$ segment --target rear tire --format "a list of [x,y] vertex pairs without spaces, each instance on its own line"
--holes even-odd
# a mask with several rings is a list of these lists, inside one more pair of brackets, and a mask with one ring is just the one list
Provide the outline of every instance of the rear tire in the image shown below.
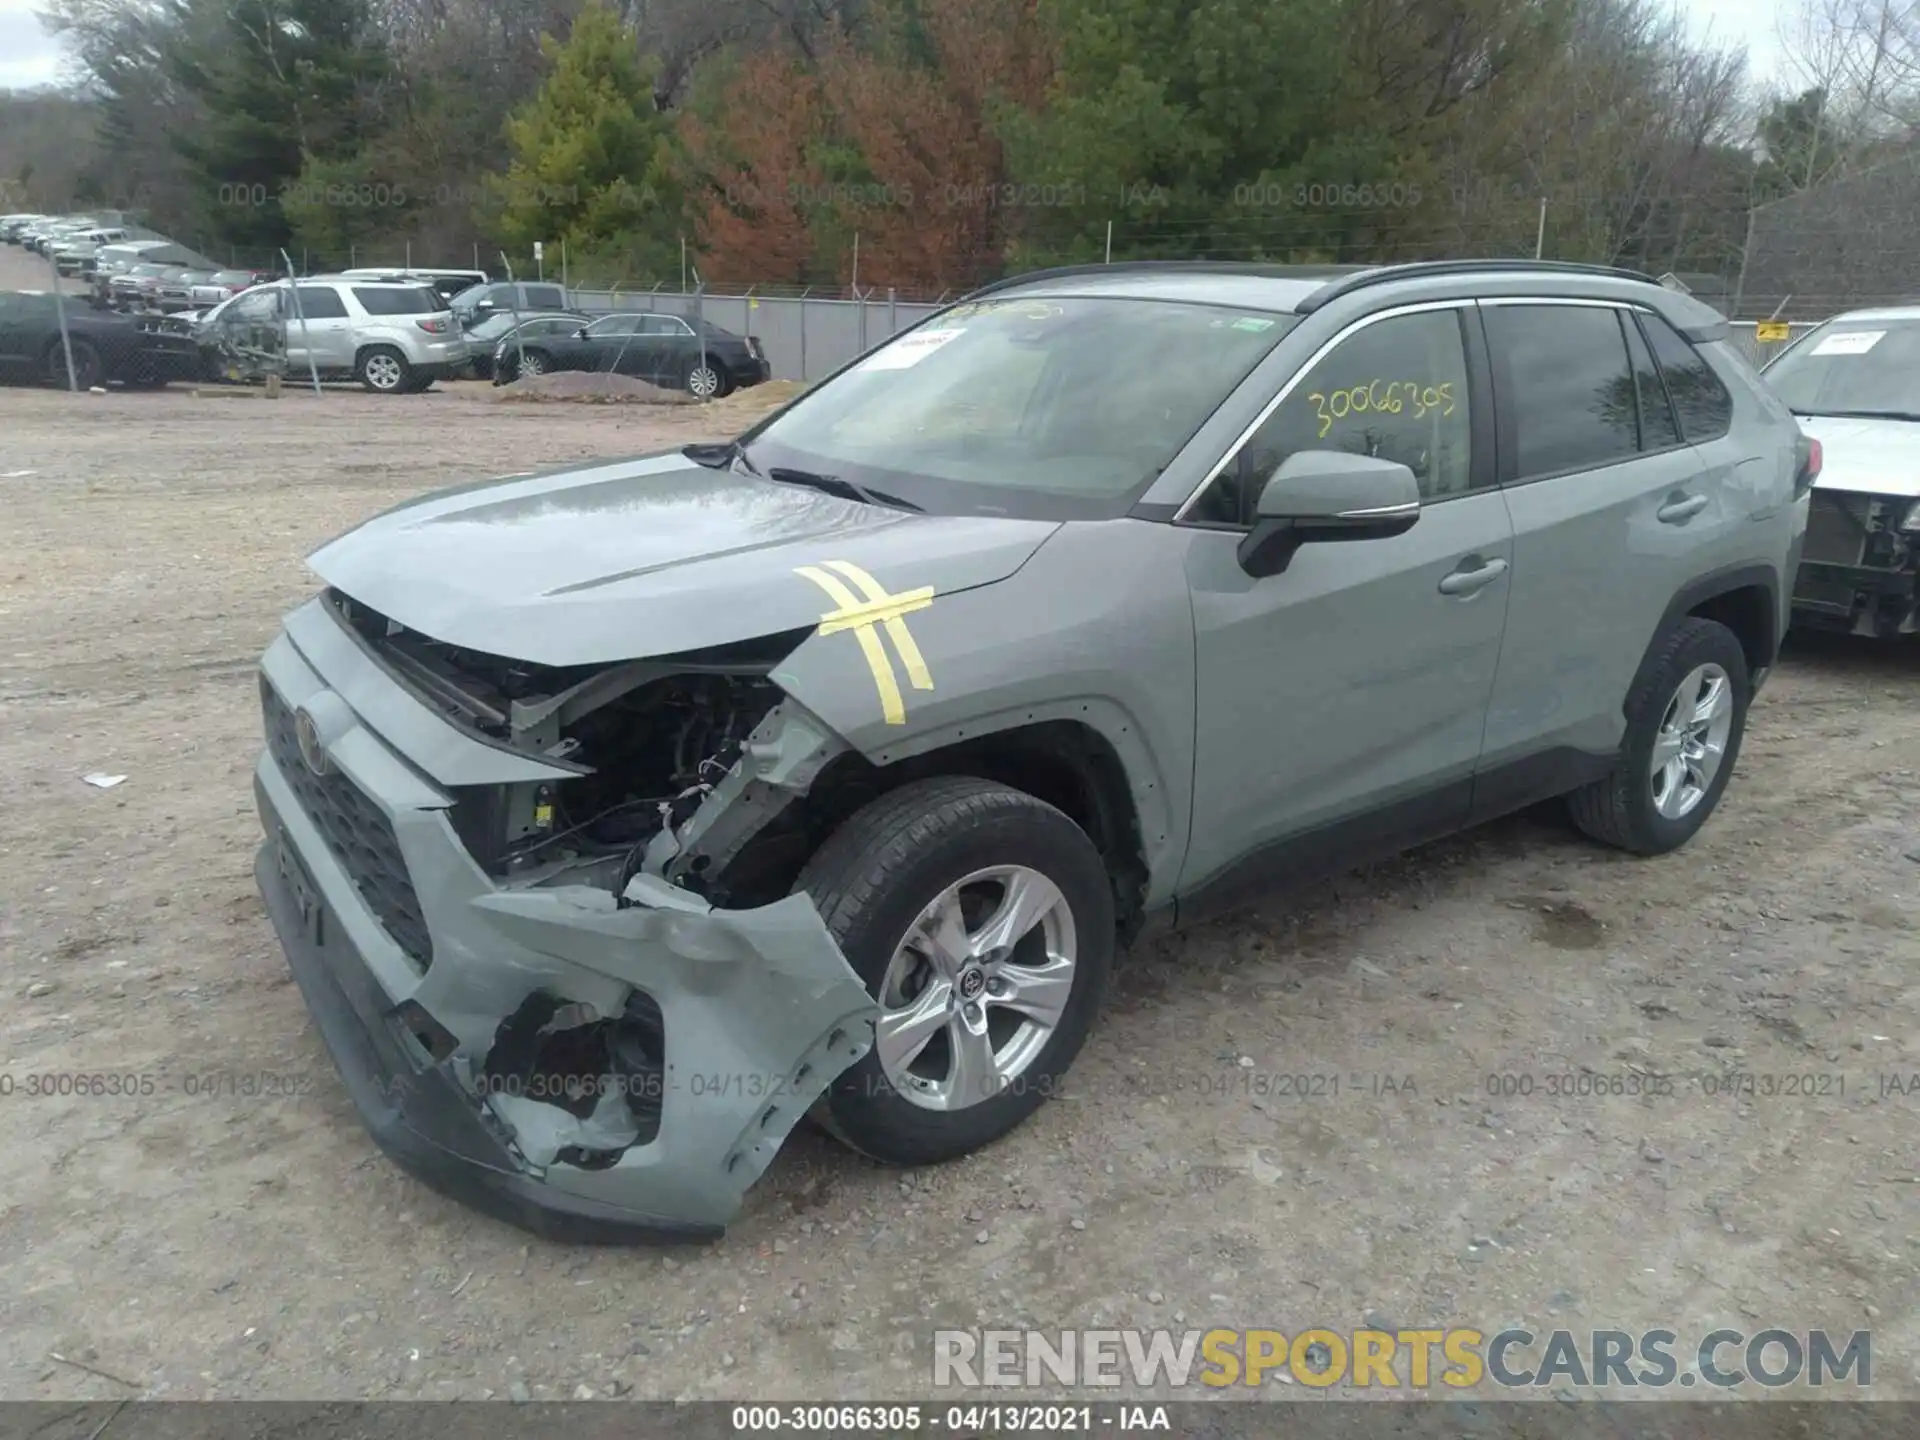
[[855,1149],[886,1164],[926,1164],[951,1160],[987,1145],[1017,1128],[1057,1086],[1085,1041],[1105,990],[1116,941],[1111,883],[1100,855],[1087,835],[1064,813],[1026,793],[974,778],[939,778],[906,785],[875,800],[846,821],[808,861],[795,887],[811,896],[842,952],[883,1008],[874,1048],[835,1081],[824,1100],[824,1126]]
[[681,379],[681,386],[696,398],[703,400],[724,398],[735,387],[725,364],[710,358],[703,365],[700,360],[691,361]]
[[413,378],[411,367],[399,351],[389,346],[372,346],[362,351],[356,359],[355,378],[369,391],[382,394],[406,393]]
[[1696,834],[1716,808],[1735,767],[1752,693],[1744,650],[1733,632],[1717,622],[1688,616],[1659,641],[1626,706],[1627,727],[1622,750],[1611,775],[1571,794],[1566,801],[1574,824],[1594,840],[1641,855],[1661,855],[1681,847]]

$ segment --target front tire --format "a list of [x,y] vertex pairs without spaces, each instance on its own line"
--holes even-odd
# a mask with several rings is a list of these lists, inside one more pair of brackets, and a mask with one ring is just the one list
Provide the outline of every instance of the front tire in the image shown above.
[[1732,631],[1717,622],[1688,616],[1662,638],[1628,702],[1626,739],[1612,775],[1568,796],[1570,817],[1585,834],[1608,845],[1643,855],[1665,854],[1692,839],[1718,805],[1737,760],[1752,693],[1744,649]]
[[907,784],[859,810],[811,857],[795,886],[813,899],[843,954],[882,1007],[873,1048],[837,1080],[825,1099],[825,1127],[855,1149],[884,1163],[912,1165],[948,1161],[988,1145],[1018,1127],[1057,1086],[1084,1042],[1105,991],[1115,945],[1112,887],[1100,855],[1086,834],[1064,813],[1026,793],[977,778],[941,778]]

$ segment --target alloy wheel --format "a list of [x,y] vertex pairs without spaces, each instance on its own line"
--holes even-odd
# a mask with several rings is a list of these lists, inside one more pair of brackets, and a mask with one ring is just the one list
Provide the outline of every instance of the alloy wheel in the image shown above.
[[401,385],[404,373],[401,362],[393,356],[382,353],[371,356],[365,361],[364,374],[367,381],[375,390],[386,391],[397,390]]
[[880,984],[875,1049],[884,1075],[902,1097],[929,1110],[952,1111],[983,1102],[1017,1083],[1045,1048],[1066,1009],[1074,987],[1077,947],[1073,913],[1058,885],[1030,866],[1008,865],[978,870],[948,887],[926,907],[896,949]]
[[1733,721],[1732,681],[1720,665],[1709,663],[1694,668],[1682,679],[1665,708],[1652,750],[1650,778],[1656,812],[1668,819],[1680,819],[1691,813],[1708,794],[1724,760]]

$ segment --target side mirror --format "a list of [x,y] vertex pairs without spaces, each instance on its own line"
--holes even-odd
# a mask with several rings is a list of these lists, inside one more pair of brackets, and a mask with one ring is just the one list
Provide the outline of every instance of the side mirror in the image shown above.
[[1311,450],[1297,452],[1285,461],[1267,483],[1257,503],[1255,525],[1238,547],[1239,563],[1250,576],[1261,577],[1283,573],[1302,544],[1390,537],[1405,533],[1417,522],[1422,507],[1417,482],[1410,468],[1401,463],[1343,452]]

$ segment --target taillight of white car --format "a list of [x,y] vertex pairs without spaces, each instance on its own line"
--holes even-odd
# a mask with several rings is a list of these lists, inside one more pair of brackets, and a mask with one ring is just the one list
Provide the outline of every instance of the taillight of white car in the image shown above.
[[447,318],[436,316],[428,318],[415,320],[416,325],[425,332],[436,334],[444,333],[450,328],[451,322]]

